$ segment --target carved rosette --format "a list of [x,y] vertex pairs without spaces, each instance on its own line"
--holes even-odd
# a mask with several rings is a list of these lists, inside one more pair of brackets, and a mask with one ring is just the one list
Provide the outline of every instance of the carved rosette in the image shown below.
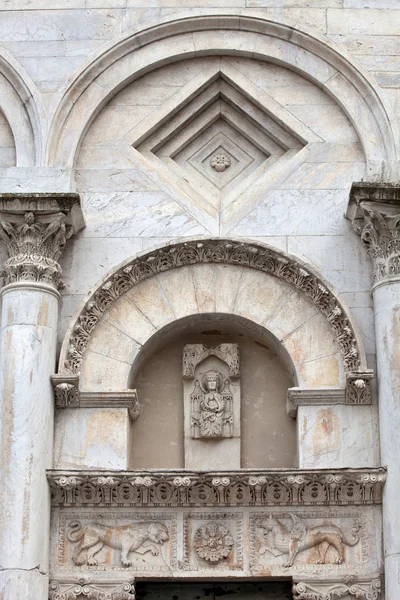
[[195,549],[199,557],[211,563],[216,563],[227,557],[230,553],[234,544],[234,540],[229,530],[226,526],[219,523],[207,523],[196,530],[193,543]]
[[[28,196],[17,194],[11,197],[0,197],[0,237],[7,247],[9,257],[4,266],[3,274],[7,284],[19,282],[33,282],[45,284],[57,289],[62,287],[61,268],[58,262],[67,241],[83,224],[77,196],[73,194],[69,195],[59,195],[35,194]],[[74,219],[70,218],[73,209]],[[80,218],[75,218],[78,212]]]
[[381,596],[381,579],[377,578],[370,581],[364,581],[356,582],[356,577],[350,576],[343,581],[334,584],[320,585],[316,582],[309,583],[305,582],[294,583],[293,588],[293,596],[294,600],[337,600],[346,597],[354,598],[360,600],[380,600]]

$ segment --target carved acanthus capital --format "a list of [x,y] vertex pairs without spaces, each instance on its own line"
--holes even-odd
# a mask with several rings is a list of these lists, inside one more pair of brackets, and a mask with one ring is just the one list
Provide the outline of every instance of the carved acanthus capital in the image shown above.
[[362,600],[380,600],[382,596],[381,592],[382,585],[380,577],[370,580],[358,580],[353,576],[346,576],[342,582],[333,583],[305,582],[293,583],[293,596],[294,600],[336,600],[346,597]]
[[357,183],[352,186],[349,203],[346,215],[351,222],[354,230],[361,238],[368,249],[369,254],[373,260],[375,281],[377,282],[387,278],[400,276],[400,186]]
[[67,240],[83,226],[83,219],[77,194],[34,194],[30,195],[20,194],[0,196],[0,237],[7,247],[9,258],[4,265],[4,274],[7,284],[19,282],[37,282],[49,285],[57,289],[62,286],[61,276],[62,272],[58,261],[66,244]]

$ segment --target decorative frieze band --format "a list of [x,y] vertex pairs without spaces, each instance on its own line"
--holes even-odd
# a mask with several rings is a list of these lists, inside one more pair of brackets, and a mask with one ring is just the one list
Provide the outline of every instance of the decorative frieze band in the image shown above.
[[114,472],[110,471],[69,471],[51,470],[47,473],[52,495],[53,506],[73,505],[88,506],[274,506],[331,505],[354,505],[377,504],[381,502],[382,490],[385,480],[385,469],[347,469],[306,471],[294,470],[264,471],[238,471],[202,473],[185,471]]
[[400,276],[400,186],[384,184],[356,183],[351,188],[349,203],[346,216],[350,221],[355,232],[359,235],[366,246],[373,261],[375,282],[392,277]]
[[358,600],[378,600],[381,598],[382,586],[381,578],[379,577],[369,580],[359,580],[354,576],[348,576],[341,582],[335,583],[299,582],[293,584],[293,600],[336,600],[346,597],[354,598]]
[[76,375],[55,375],[51,377],[53,386],[56,408],[127,408],[131,419],[136,420],[139,415],[140,407],[136,389],[132,389],[116,391],[102,392],[79,391],[79,377]]
[[19,282],[34,282],[49,285],[57,289],[62,286],[61,276],[62,272],[58,260],[69,238],[84,226],[78,194],[18,194],[8,195],[0,197],[0,237],[6,245],[10,257],[4,264],[4,274],[7,284]]
[[332,292],[312,273],[307,268],[288,256],[284,256],[276,251],[255,244],[217,239],[210,239],[199,242],[183,243],[168,246],[135,259],[110,277],[90,299],[78,319],[73,330],[65,364],[66,370],[71,373],[79,373],[85,349],[95,327],[105,312],[115,301],[136,284],[158,273],[179,267],[201,263],[234,264],[256,269],[273,275],[293,285],[304,294],[326,316],[340,347],[346,371],[357,371],[362,367],[355,334],[342,306]]

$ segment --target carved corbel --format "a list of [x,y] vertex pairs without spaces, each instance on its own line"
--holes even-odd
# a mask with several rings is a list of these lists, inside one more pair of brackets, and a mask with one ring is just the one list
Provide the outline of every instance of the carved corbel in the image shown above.
[[59,374],[51,377],[54,391],[55,401],[55,407],[60,408],[127,408],[131,420],[134,421],[138,418],[140,410],[140,404],[138,398],[137,391],[134,389],[106,392],[101,392],[79,391],[79,375]]
[[79,385],[79,376],[75,375],[53,375],[51,379],[53,386],[55,402],[55,406],[58,408],[80,407]]
[[366,246],[373,261],[375,282],[394,277],[400,276],[400,186],[381,184],[355,183],[351,189],[349,203],[346,216],[350,221],[355,232],[359,235]]
[[81,211],[79,195],[71,194],[24,194],[0,195],[0,237],[7,247],[9,259],[5,262],[3,274],[7,284],[22,282],[32,282],[41,283],[59,289],[63,284],[61,278],[62,271],[58,261],[66,244],[67,240],[84,226],[83,216]]
[[351,575],[344,578],[343,582],[326,582],[322,583],[316,582],[294,582],[292,591],[294,600],[336,600],[346,597],[354,598],[360,600],[380,600],[382,597],[382,585],[381,578],[377,577],[371,580],[357,579],[357,577]]
[[347,404],[368,405],[372,403],[371,388],[371,380],[374,374],[372,370],[367,370],[363,372],[348,372],[346,375],[346,390],[345,403]]

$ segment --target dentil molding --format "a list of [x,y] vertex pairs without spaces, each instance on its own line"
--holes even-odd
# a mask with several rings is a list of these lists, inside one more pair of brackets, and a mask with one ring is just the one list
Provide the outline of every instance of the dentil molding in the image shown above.
[[5,263],[3,273],[7,284],[22,282],[33,282],[45,284],[57,289],[62,286],[61,276],[62,272],[58,261],[66,244],[67,240],[84,226],[83,216],[81,211],[79,195],[70,193],[62,194],[12,194],[0,195],[0,237],[7,247],[9,258]]
[[351,189],[349,203],[346,215],[350,221],[355,232],[359,235],[366,246],[373,261],[375,282],[379,281],[400,275],[400,186],[388,184],[364,183],[354,183]]

